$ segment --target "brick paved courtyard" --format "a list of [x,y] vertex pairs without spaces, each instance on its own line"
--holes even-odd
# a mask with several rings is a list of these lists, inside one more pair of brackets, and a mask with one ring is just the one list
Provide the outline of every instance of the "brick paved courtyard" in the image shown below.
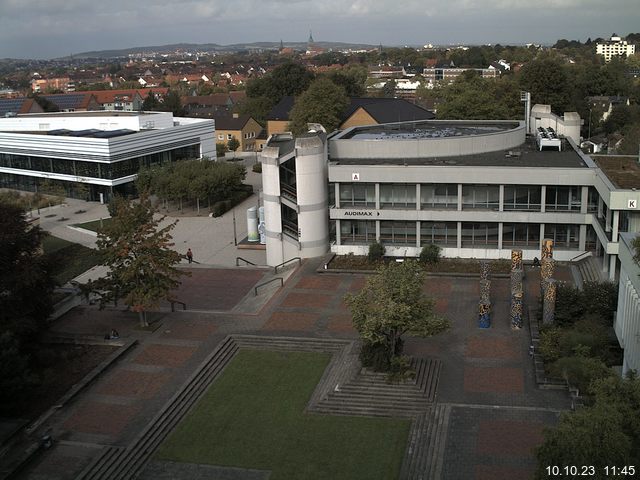
[[[345,294],[357,292],[364,284],[367,275],[315,273],[315,262],[307,261],[257,314],[238,315],[230,313],[264,277],[265,270],[196,268],[180,289],[178,297],[198,312],[154,313],[159,328],[152,332],[136,331],[136,314],[113,310],[100,312],[89,307],[76,310],[56,323],[53,329],[78,334],[99,334],[115,326],[124,338],[138,338],[138,345],[52,420],[54,435],[85,446],[75,450],[62,443],[36,461],[26,472],[24,478],[72,479],[102,445],[127,445],[180,387],[194,370],[226,335],[236,333],[355,339],[357,335],[351,324],[350,313],[343,300]],[[436,312],[448,318],[452,326],[448,332],[430,339],[407,338],[405,352],[415,357],[439,359],[443,364],[435,400],[439,403],[451,405],[451,414],[445,428],[445,448],[442,469],[442,479],[480,479],[529,478],[535,465],[531,449],[540,443],[542,428],[557,421],[559,411],[569,407],[566,393],[539,390],[533,381],[532,363],[528,353],[528,330],[512,331],[508,321],[508,279],[494,278],[492,286],[493,322],[490,330],[477,329],[478,279],[459,277],[429,277],[425,283],[425,292],[434,299]],[[205,313],[212,310],[229,313]]]

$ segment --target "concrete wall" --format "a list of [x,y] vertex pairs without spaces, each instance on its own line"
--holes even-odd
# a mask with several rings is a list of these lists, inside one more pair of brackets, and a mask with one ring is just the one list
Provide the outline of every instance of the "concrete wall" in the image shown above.
[[621,237],[619,257],[621,264],[621,269],[619,281],[619,291],[617,311],[614,323],[614,329],[620,345],[624,350],[623,375],[632,370],[640,371],[640,268],[633,258],[634,250],[631,243],[635,235],[631,234],[623,234]]
[[551,127],[560,135],[571,138],[575,144],[580,144],[580,133],[581,119],[577,112],[567,112],[561,117],[552,113],[550,105],[535,104],[531,109],[530,124],[530,133],[535,135],[538,127],[548,128]]

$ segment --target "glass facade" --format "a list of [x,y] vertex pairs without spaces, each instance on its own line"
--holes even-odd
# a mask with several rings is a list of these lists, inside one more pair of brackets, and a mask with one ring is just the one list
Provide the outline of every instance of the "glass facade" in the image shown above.
[[502,242],[503,248],[512,247],[523,247],[538,248],[540,245],[540,224],[514,223],[503,223]]
[[381,208],[396,209],[416,209],[416,184],[380,184],[380,204]]
[[497,248],[498,244],[498,223],[474,223],[462,222],[462,247],[468,247]]
[[581,205],[581,186],[548,186],[546,189],[546,198],[545,211],[580,211]]
[[375,208],[376,204],[375,195],[375,184],[371,183],[344,183],[340,185],[340,202],[341,208],[345,208],[357,206],[362,206],[371,208]]
[[380,241],[385,244],[416,246],[416,222],[406,221],[380,221]]
[[462,206],[463,210],[469,209],[492,210],[499,210],[499,185],[463,185],[462,190]]
[[544,236],[554,240],[554,248],[566,249],[568,248],[573,249],[577,249],[579,245],[579,225],[559,224],[545,224]]
[[422,221],[420,224],[420,240],[422,246],[433,243],[442,246],[457,246],[457,222],[434,222]]
[[421,209],[457,209],[458,201],[458,184],[421,184],[420,191],[420,195]]
[[504,200],[503,209],[505,210],[520,211],[541,211],[541,186],[513,185],[505,185],[504,190]]
[[352,220],[342,220],[340,223],[340,229],[341,243],[345,245],[367,245],[376,242],[376,221]]

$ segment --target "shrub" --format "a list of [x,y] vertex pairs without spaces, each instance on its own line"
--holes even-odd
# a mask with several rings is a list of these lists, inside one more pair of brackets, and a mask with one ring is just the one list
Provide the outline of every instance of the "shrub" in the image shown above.
[[[374,343],[367,341],[363,341],[360,352],[359,357],[363,367],[369,368],[375,371],[382,372],[391,372],[394,356],[390,350],[389,346],[383,343]],[[396,344],[396,349],[395,356],[400,356],[402,352],[404,343],[402,339],[399,339]]]
[[575,387],[584,392],[589,393],[591,382],[605,378],[614,374],[613,370],[607,367],[600,359],[594,358],[590,358],[579,356],[563,357],[556,361],[551,367],[551,371],[553,375],[566,379],[570,385]]
[[539,351],[542,356],[545,363],[549,364],[554,362],[562,356],[562,352],[560,348],[560,335],[562,331],[560,328],[554,327],[552,328],[548,328],[541,330],[540,334]]
[[592,314],[598,316],[603,324],[607,326],[612,326],[613,322],[613,315],[617,307],[618,293],[617,288],[617,284],[612,282],[585,282],[582,291],[582,300],[584,307],[585,314]]
[[441,248],[437,245],[433,244],[426,244],[422,249],[420,255],[420,262],[426,264],[433,264],[437,263],[440,259]]
[[259,161],[258,163],[255,163],[252,167],[252,171],[256,173],[262,173],[262,165]]
[[211,208],[211,211],[214,217],[219,217],[221,216],[229,210],[232,206],[232,204],[230,200],[223,200],[214,203]]
[[369,261],[375,262],[379,261],[383,258],[385,253],[385,249],[384,245],[380,242],[377,242],[370,244],[369,248],[368,257]]

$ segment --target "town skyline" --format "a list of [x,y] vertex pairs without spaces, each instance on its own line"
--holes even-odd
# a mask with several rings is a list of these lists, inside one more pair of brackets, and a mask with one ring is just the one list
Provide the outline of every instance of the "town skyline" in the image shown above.
[[134,5],[118,0],[105,4],[98,3],[87,5],[79,0],[65,2],[32,0],[20,1],[0,0],[0,58],[52,59],[90,51],[110,50],[179,43],[213,43],[221,45],[261,42],[304,42],[312,30],[315,41],[322,41],[389,46],[509,44],[551,44],[562,38],[584,41],[588,38],[607,37],[614,33],[622,35],[635,31],[639,17],[636,3],[631,0],[618,1],[614,8],[601,2],[570,0],[556,1],[546,0],[533,4],[517,0],[458,0],[448,1],[434,0],[426,4],[412,0],[399,4],[383,1],[358,0],[346,8],[340,3],[332,0],[319,4],[303,0],[294,2],[241,0],[232,6],[220,1],[178,2],[169,6],[154,2]]

